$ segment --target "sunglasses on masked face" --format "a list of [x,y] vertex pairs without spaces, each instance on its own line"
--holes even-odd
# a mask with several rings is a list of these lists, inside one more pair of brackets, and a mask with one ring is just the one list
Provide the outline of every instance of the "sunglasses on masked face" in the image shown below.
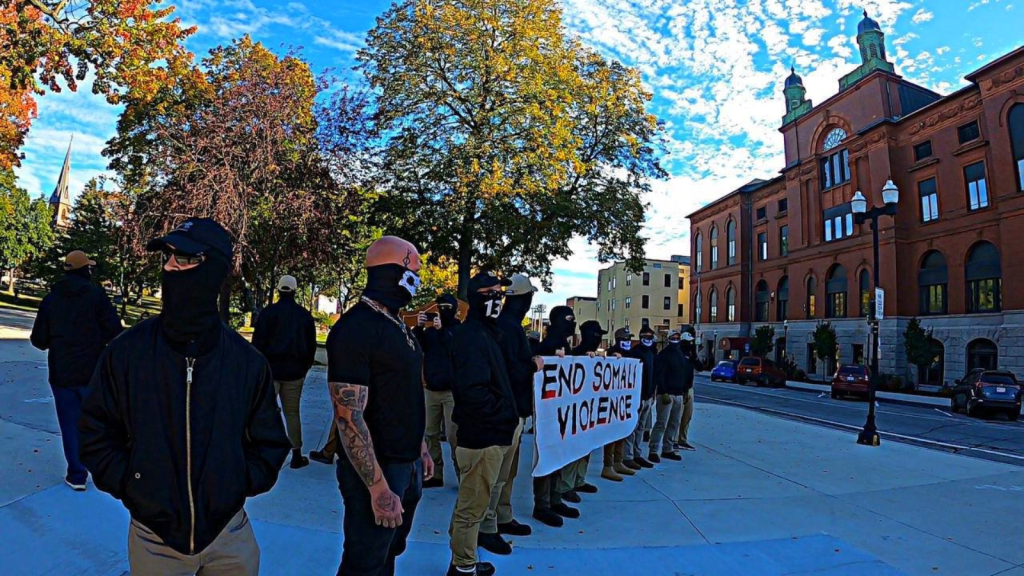
[[173,258],[180,266],[192,266],[201,264],[205,260],[205,256],[203,253],[193,254],[188,254],[172,249],[164,249],[162,256],[162,261],[165,265]]

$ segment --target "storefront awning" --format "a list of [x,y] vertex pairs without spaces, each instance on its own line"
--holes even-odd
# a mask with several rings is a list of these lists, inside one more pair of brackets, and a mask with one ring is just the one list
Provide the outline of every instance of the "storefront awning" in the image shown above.
[[733,337],[728,338],[722,338],[719,344],[720,348],[725,351],[729,351],[736,350],[743,351],[750,342],[750,338]]

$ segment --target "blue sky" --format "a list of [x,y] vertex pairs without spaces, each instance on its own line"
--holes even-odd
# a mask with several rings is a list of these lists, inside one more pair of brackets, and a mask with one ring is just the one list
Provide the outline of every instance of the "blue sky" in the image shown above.
[[[566,30],[609,56],[639,68],[655,96],[651,110],[667,123],[670,147],[665,163],[671,178],[655,184],[646,230],[650,258],[690,253],[686,214],[756,177],[769,178],[782,167],[782,141],[778,129],[784,109],[780,88],[791,64],[797,67],[814,102],[821,102],[837,91],[838,79],[860,62],[854,39],[863,8],[882,24],[891,61],[902,76],[944,94],[962,85],[964,75],[1019,46],[1024,19],[1024,0],[562,0]],[[391,4],[382,0],[348,0],[275,2],[264,0],[181,0],[173,3],[186,24],[200,27],[187,46],[201,57],[210,48],[247,33],[279,52],[298,45],[316,72],[331,67],[342,80],[359,82],[359,74],[351,71],[354,53],[377,17]],[[114,133],[119,109],[90,94],[91,86],[87,81],[78,93],[47,94],[39,99],[39,116],[24,147],[27,158],[17,172],[22,185],[34,195],[51,193],[70,137],[74,132],[72,190],[76,195],[88,179],[105,171],[106,162],[99,152]],[[555,262],[554,291],[539,299],[552,306],[573,295],[595,295],[598,264],[593,248],[577,240],[572,260]]]

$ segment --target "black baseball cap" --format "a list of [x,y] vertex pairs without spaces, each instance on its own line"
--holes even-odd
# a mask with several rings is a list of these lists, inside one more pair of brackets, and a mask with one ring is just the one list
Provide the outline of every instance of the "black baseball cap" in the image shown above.
[[585,332],[593,333],[600,335],[604,335],[608,334],[608,331],[604,330],[599,322],[595,320],[588,320],[583,323],[580,327],[581,334]]
[[213,220],[206,218],[189,218],[180,224],[168,234],[162,237],[150,240],[145,247],[149,251],[163,251],[169,244],[179,251],[186,254],[217,253],[227,261],[231,261],[233,251],[230,237],[223,227]]
[[653,336],[655,334],[653,329],[648,325],[644,325],[639,332],[641,336],[645,335],[649,335]]
[[471,278],[468,287],[468,292],[475,292],[481,289],[491,287],[498,285],[504,287],[511,286],[512,282],[509,278],[499,278],[490,272],[480,272]]

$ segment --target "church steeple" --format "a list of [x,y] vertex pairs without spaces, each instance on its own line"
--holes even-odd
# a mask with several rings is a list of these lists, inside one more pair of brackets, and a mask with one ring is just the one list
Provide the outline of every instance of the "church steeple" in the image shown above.
[[791,72],[790,76],[786,78],[783,91],[786,102],[786,113],[783,119],[783,125],[788,124],[810,111],[813,107],[812,103],[806,97],[806,90],[803,84],[802,78],[795,73],[795,67],[791,67]]
[[875,70],[881,70],[891,73],[895,73],[894,65],[887,60],[885,45],[885,36],[878,22],[871,18],[865,10],[857,28],[858,32],[857,41],[860,51],[862,63],[858,68],[840,80],[840,91],[844,90]]
[[73,141],[73,134],[66,153],[61,173],[54,190],[49,200],[49,205],[53,211],[53,215],[51,223],[54,228],[60,229],[64,229],[70,226],[71,203],[69,187],[70,183],[71,153],[71,148]]

